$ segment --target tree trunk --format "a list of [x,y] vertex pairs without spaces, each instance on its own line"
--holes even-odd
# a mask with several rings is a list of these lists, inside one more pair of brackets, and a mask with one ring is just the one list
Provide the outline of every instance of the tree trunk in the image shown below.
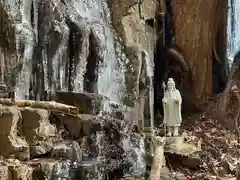
[[[218,0],[173,0],[172,3],[173,13],[173,17],[175,28],[175,32],[176,42],[183,52],[183,54],[190,68],[190,72],[192,77],[192,87],[192,91],[194,95],[199,101],[203,102],[209,99],[212,94],[212,68],[213,50],[217,39],[221,38],[220,42],[222,43],[222,46],[216,48],[226,50],[226,39],[227,11],[227,0],[220,1]],[[220,58],[224,58],[226,54],[222,53]]]

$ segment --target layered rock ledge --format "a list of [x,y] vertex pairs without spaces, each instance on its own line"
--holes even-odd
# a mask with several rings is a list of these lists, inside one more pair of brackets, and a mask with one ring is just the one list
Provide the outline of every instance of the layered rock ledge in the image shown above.
[[[52,105],[50,109],[49,103],[58,104],[54,102],[41,102],[42,107],[34,106],[37,102],[30,101],[19,104],[20,101],[13,101],[6,99],[4,102],[13,102],[11,103],[1,103],[6,105],[1,105],[0,112],[0,154],[1,158],[0,167],[0,179],[10,179],[8,180],[45,178],[52,179],[60,178],[81,179],[95,179],[99,176],[105,177],[116,170],[123,169],[128,163],[126,157],[124,160],[124,151],[122,147],[122,133],[121,133],[123,121],[115,119],[111,117],[106,118],[89,114],[82,114],[65,112],[60,109],[56,110]],[[78,107],[68,106],[74,109],[78,111]],[[66,109],[67,105],[60,104]]]

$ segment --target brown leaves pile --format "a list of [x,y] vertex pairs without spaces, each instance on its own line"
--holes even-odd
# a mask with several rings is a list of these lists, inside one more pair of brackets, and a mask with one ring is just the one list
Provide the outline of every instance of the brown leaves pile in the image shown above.
[[199,151],[198,153],[202,161],[202,165],[198,170],[193,170],[187,169],[183,167],[179,167],[178,171],[180,171],[189,177],[189,179],[193,179],[200,180],[198,179],[207,180],[222,180],[226,179],[230,180],[231,178],[236,177],[237,165],[240,161],[240,145],[238,137],[235,133],[225,129],[220,123],[212,119],[207,118],[202,115],[200,117],[193,119],[188,120],[183,126],[184,131],[183,134],[185,137],[186,141],[193,143],[198,147]]

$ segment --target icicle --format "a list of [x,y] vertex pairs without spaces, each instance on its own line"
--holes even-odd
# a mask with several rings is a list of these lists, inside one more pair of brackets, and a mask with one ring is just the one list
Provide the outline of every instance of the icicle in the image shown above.
[[47,70],[48,72],[47,63],[47,58],[45,50],[43,48],[42,52],[42,56],[43,70],[42,69],[44,76],[43,80],[44,78],[44,88],[45,90],[49,90],[48,81],[48,77],[47,72],[48,74]]
[[1,79],[0,83],[1,85],[5,84],[4,81],[4,73],[5,63],[4,50],[3,52],[0,48],[1,60],[0,58],[1,64]]
[[152,131],[154,130],[154,89],[153,85],[154,69],[154,63],[152,59],[150,58],[148,53],[144,49],[143,53],[143,57],[146,64],[147,75],[150,80],[149,89],[149,102],[150,118],[150,123]]
[[33,27],[34,25],[35,40],[37,44],[38,42],[38,0],[33,0],[34,15],[34,20]]

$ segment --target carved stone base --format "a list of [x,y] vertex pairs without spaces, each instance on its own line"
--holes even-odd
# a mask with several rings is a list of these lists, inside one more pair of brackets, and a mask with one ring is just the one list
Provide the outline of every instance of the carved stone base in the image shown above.
[[164,149],[165,152],[173,154],[177,154],[185,156],[187,156],[191,154],[192,154],[198,150],[196,146],[195,145],[184,142],[184,137],[179,136],[177,137],[167,137],[166,142]]

